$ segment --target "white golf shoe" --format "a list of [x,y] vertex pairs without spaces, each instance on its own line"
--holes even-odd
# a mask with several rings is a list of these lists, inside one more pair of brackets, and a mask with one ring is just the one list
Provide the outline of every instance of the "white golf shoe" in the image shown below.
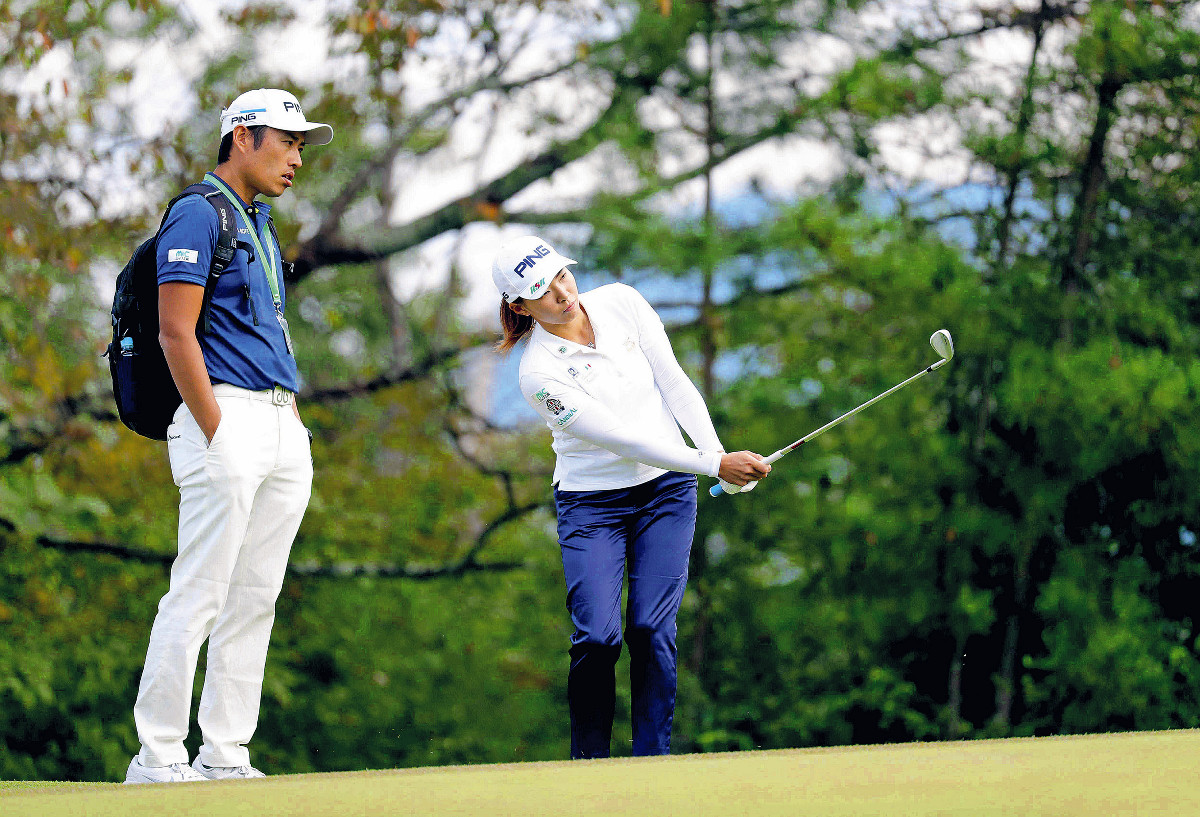
[[124,784],[138,784],[204,782],[207,778],[198,773],[185,763],[176,763],[165,766],[146,766],[142,764],[139,757],[135,756],[131,761],[128,768]]
[[192,769],[204,779],[215,780],[265,778],[264,773],[249,764],[235,767],[211,767],[202,763],[198,756],[192,763]]

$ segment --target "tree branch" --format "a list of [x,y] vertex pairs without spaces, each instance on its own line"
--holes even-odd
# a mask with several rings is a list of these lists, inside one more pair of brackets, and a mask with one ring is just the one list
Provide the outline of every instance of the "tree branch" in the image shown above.
[[1083,0],[1067,0],[1061,3],[1044,2],[1035,10],[1027,10],[1014,6],[982,11],[983,19],[981,24],[973,28],[957,31],[948,31],[932,36],[919,36],[910,31],[902,32],[900,40],[880,56],[887,58],[907,58],[916,52],[954,41],[976,37],[1003,29],[1027,29],[1032,30],[1069,19],[1080,19],[1088,13],[1089,5]]
[[494,342],[494,337],[489,336],[475,336],[463,345],[430,352],[424,359],[407,368],[395,371],[382,373],[367,381],[300,392],[304,400],[322,404],[341,401],[371,394],[404,383],[425,378],[439,368],[453,361],[465,351]]
[[548,177],[560,168],[585,155],[598,144],[604,127],[613,117],[619,106],[615,100],[586,131],[573,139],[557,142],[538,155],[528,159],[466,197],[451,202],[426,215],[390,231],[379,240],[370,245],[347,242],[340,238],[319,232],[301,246],[295,261],[295,279],[299,280],[318,267],[329,265],[367,263],[392,255],[475,221],[488,220],[498,204],[504,202],[535,182]]
[[[463,558],[440,565],[421,567],[391,563],[366,563],[344,562],[324,565],[310,561],[290,563],[287,569],[288,575],[304,578],[333,578],[338,579],[362,577],[392,578],[422,580],[460,576],[467,573],[486,572],[508,572],[530,567],[526,561],[479,562],[477,556],[492,529],[488,528],[481,536]],[[69,553],[87,553],[112,556],[120,559],[169,568],[175,559],[175,555],[112,542],[72,540],[40,535],[35,541],[39,546]],[[507,512],[496,524],[502,524],[516,517]],[[545,506],[537,503],[520,510],[532,510]]]
[[[578,58],[548,70],[517,80],[501,80],[499,76],[507,65],[499,64],[494,72],[429,104],[405,120],[399,127],[390,145],[361,166],[352,179],[341,189],[328,209],[317,234],[338,235],[338,226],[347,209],[379,173],[387,172],[414,133],[440,112],[452,109],[457,102],[483,92],[497,92],[503,94],[561,74],[577,66],[580,62]],[[303,245],[299,252],[304,255]]]

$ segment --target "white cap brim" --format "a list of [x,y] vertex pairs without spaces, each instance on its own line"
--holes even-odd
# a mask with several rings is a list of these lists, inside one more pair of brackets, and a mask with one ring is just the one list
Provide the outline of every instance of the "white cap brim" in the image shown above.
[[574,260],[567,258],[554,252],[550,257],[544,260],[551,262],[545,267],[551,271],[531,283],[516,295],[523,300],[536,300],[544,296],[548,290],[549,279],[566,267],[578,263]]
[[[305,138],[305,144],[310,145],[317,146],[329,144],[333,138],[333,128],[328,124],[307,122],[306,128],[297,130],[292,132],[298,132],[303,134]],[[290,130],[286,128],[278,128],[281,130]]]

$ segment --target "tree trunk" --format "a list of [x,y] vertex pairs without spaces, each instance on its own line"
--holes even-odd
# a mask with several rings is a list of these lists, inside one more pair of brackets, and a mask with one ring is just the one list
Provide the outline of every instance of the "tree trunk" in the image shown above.
[[[411,361],[411,340],[407,317],[403,306],[394,295],[391,282],[390,258],[381,258],[374,263],[376,287],[380,301],[387,323],[391,343],[392,371],[398,371]],[[395,198],[395,190],[392,176],[393,172],[390,166],[383,171],[383,179],[380,195],[381,213],[379,219],[380,230],[386,230],[389,225],[388,220]]]
[[948,699],[947,706],[948,712],[947,735],[948,739],[958,739],[966,732],[962,714],[962,680],[966,643],[965,635],[956,635],[954,651],[951,662],[948,678]]
[[1115,100],[1123,85],[1117,80],[1106,76],[1096,87],[1098,100],[1097,115],[1084,164],[1081,170],[1079,190],[1075,200],[1071,248],[1064,261],[1061,281],[1067,296],[1060,336],[1063,341],[1070,342],[1071,337],[1073,304],[1080,289],[1080,279],[1094,235],[1097,208],[1105,175],[1105,145],[1115,117]]
[[1015,575],[1013,607],[1007,619],[1005,633],[996,684],[996,709],[992,721],[994,725],[1007,730],[1011,722],[1012,709],[1017,687],[1015,678],[1020,630],[1020,617],[1027,604],[1029,581],[1029,571],[1032,549],[1026,545],[1021,548],[1015,568]]
[[[1017,191],[1025,164],[1025,143],[1031,123],[1033,108],[1033,95],[1037,64],[1045,34],[1045,22],[1040,14],[1034,26],[1032,52],[1026,76],[1025,92],[1019,108],[1015,131],[1020,152],[1010,167],[1006,168],[1007,183],[1001,221],[998,227],[998,250],[994,270],[1000,270],[1007,264],[1013,223],[1015,216],[1015,201]],[[1042,1],[1042,14],[1046,12],[1046,0]]]
[[[713,26],[716,10],[715,3],[708,6],[708,24],[706,28],[707,61],[705,99],[707,169],[704,175],[704,206],[703,217],[706,250],[702,259],[703,289],[700,311],[700,342],[702,354],[701,390],[707,402],[711,403],[714,388],[713,368],[716,352],[712,321],[712,282],[714,271],[708,246],[711,241],[714,226],[713,211],[713,187],[712,168],[715,157],[715,115],[714,84],[716,46],[713,35]],[[693,592],[697,597],[697,609],[690,654],[689,669],[699,676],[706,664],[706,648],[711,615],[710,603],[702,580],[707,557],[702,543],[698,549],[693,545],[692,567]],[[700,721],[699,712],[692,712],[689,719],[694,725]]]

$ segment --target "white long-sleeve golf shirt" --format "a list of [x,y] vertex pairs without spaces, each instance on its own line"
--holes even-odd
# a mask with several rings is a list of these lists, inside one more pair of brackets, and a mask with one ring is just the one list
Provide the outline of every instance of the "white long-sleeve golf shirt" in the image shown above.
[[[555,336],[536,324],[520,361],[519,380],[522,393],[551,429],[557,459],[553,480],[560,490],[603,490],[629,487],[651,480],[669,470],[717,476],[723,451],[702,396],[677,362],[660,318],[634,288],[621,284],[609,284],[578,296],[597,338],[594,349]],[[687,446],[679,427],[685,430],[697,448]]]

